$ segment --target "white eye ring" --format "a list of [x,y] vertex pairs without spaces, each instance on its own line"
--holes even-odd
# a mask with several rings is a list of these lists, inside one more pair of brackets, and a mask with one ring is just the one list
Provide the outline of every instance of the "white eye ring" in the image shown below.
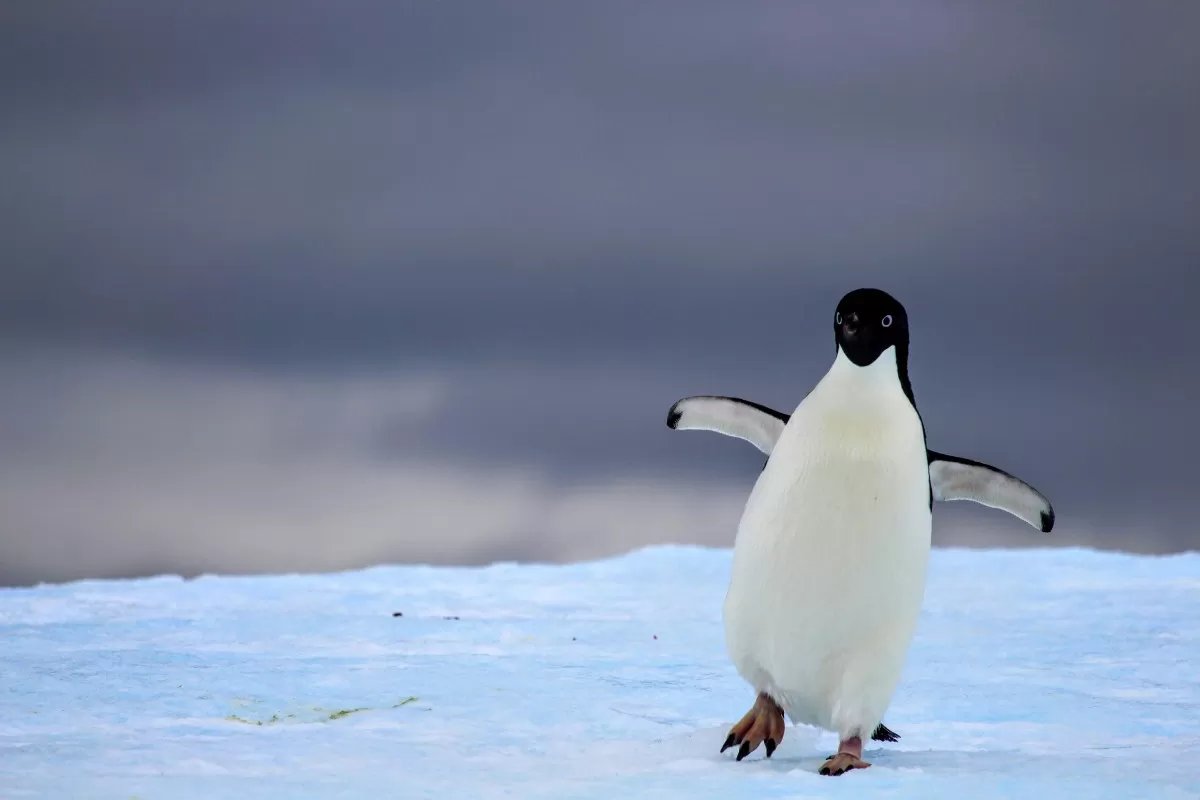
[[842,317],[840,313],[841,312],[836,312],[835,315],[835,324],[841,325],[842,321]]
[[882,326],[886,328],[891,326],[893,321],[891,314],[884,316],[881,322]]

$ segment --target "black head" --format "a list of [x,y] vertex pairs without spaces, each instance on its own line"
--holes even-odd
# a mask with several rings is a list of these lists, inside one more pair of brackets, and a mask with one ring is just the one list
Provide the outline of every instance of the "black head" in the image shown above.
[[908,317],[903,306],[886,292],[876,289],[864,288],[851,291],[842,298],[837,307],[834,318],[835,339],[838,346],[851,362],[860,367],[871,365],[888,347],[895,346],[898,362],[906,363],[909,338]]

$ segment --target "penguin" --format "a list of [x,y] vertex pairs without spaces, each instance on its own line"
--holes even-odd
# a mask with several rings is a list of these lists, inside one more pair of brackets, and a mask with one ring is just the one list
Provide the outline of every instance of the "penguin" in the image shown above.
[[737,397],[699,396],[684,398],[671,406],[666,424],[674,430],[710,430],[746,440],[769,456],[748,497],[737,530],[723,614],[726,649],[737,671],[756,693],[752,708],[730,730],[720,752],[737,745],[737,762],[764,744],[768,759],[784,737],[785,718],[838,733],[839,747],[818,770],[826,776],[871,766],[861,757],[864,737],[893,742],[899,737],[882,722],[900,678],[923,602],[934,501],[966,500],[1003,510],[1048,534],[1056,518],[1050,502],[1029,484],[989,464],[929,450],[908,373],[909,321],[905,307],[885,291],[866,287],[845,294],[832,317],[836,356],[827,372],[790,415]]

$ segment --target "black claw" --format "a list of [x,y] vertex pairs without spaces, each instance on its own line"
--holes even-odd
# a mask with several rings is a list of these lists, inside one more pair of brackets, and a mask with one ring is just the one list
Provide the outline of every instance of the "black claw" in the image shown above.
[[728,736],[720,750],[723,753],[727,749],[736,743],[737,733],[731,732]]
[[766,757],[770,758],[777,747],[776,741],[772,738],[767,738],[764,743],[766,750]]
[[744,741],[739,749],[738,754],[736,760],[740,761],[747,756],[750,752],[750,741]]

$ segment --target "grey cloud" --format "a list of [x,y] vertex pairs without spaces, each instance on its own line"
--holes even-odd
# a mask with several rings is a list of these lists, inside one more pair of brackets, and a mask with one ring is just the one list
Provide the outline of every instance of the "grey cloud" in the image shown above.
[[713,480],[639,479],[600,475],[570,485],[554,480],[552,470],[532,464],[476,461],[416,447],[383,455],[373,446],[380,431],[421,427],[451,381],[422,374],[370,375],[335,383],[301,378],[265,377],[234,370],[202,370],[124,359],[73,359],[45,355],[34,364],[4,360],[5,409],[0,434],[6,457],[0,464],[0,501],[5,509],[0,584],[137,575],[148,571],[232,573],[352,568],[390,560],[473,564],[489,559],[567,560],[612,554],[648,542],[726,543],[738,512],[738,490]]
[[[564,338],[571,346],[626,350],[623,330],[645,339],[638,317],[691,308],[740,327],[759,310],[713,310],[738,289],[737,273],[761,275],[770,284],[741,290],[787,300],[850,284],[842,275],[872,274],[902,287],[970,280],[980,296],[999,290],[1063,294],[1061,274],[1076,283],[1130,274],[1163,282],[1200,256],[1193,224],[1200,116],[1184,81],[1200,67],[1183,19],[1160,8],[1114,17],[1113,6],[1092,6],[1089,15],[925,5],[862,14],[837,7],[690,5],[686,15],[622,5],[581,14],[539,6],[349,6],[335,14],[321,4],[251,9],[133,6],[18,21],[8,28],[20,68],[6,73],[34,96],[3,140],[5,182],[12,194],[12,267],[4,272],[5,329],[9,334],[159,346],[235,357],[245,352],[316,360],[413,356],[423,335],[454,356],[478,351],[508,357]],[[607,324],[624,309],[634,317],[631,327]],[[1122,55],[1141,41],[1136,62]]]
[[[383,562],[482,563],[491,559],[555,561],[600,557],[650,543],[685,542],[726,547],[762,458],[748,446],[711,435],[670,433],[662,423],[664,409],[647,402],[607,407],[620,393],[596,394],[596,377],[579,373],[565,390],[576,418],[529,426],[551,407],[497,396],[493,388],[509,386],[492,372],[366,374],[338,381],[107,358],[78,359],[43,354],[37,361],[3,360],[0,501],[5,509],[0,585],[90,577],[118,577],[160,572],[189,574],[348,569]],[[938,512],[937,541],[944,544],[1043,545],[1047,539],[992,511],[952,509]],[[1169,549],[1175,540],[1157,518],[1134,529],[1125,520],[1097,519],[1065,513],[1054,543],[1114,544],[1142,550]],[[561,373],[521,374],[532,387],[550,386]],[[638,386],[633,375],[612,371],[615,386]],[[459,415],[468,396],[479,419]],[[485,440],[467,447],[461,437],[473,431]],[[581,469],[578,462],[599,457],[599,469]],[[457,436],[442,424],[458,418]]]
[[[502,466],[547,475],[546,496],[605,480],[708,481],[742,488],[758,469],[756,455],[718,438],[669,434],[660,423],[667,404],[686,393],[733,392],[787,409],[819,378],[831,351],[826,320],[839,295],[856,285],[880,285],[907,303],[914,322],[913,374],[931,439],[940,448],[996,462],[1045,487],[1096,543],[1164,549],[1198,544],[1187,518],[1198,434],[1187,401],[1200,388],[1188,358],[1200,253],[1200,111],[1193,88],[1200,57],[1193,40],[1200,7],[1181,3],[995,4],[606,4],[120,3],[17,4],[0,11],[0,215],[0,334],[7,360],[69,375],[57,389],[36,381],[0,400],[10,476],[53,454],[68,466],[88,447],[113,447],[85,403],[45,423],[46,394],[97,385],[61,359],[108,364],[114,353],[165,364],[189,376],[178,402],[223,391],[229,370],[321,398],[369,376],[422,375],[439,394],[418,422],[358,411],[371,424],[345,433],[345,413],[317,401],[289,430],[295,459],[333,439],[372,464],[424,459],[489,474]],[[279,395],[247,393],[226,405],[230,417],[274,426]],[[104,386],[128,381],[126,408],[165,390],[107,365]],[[536,541],[464,542],[460,556],[538,552]],[[142,455],[152,461],[163,444],[137,439]]]

